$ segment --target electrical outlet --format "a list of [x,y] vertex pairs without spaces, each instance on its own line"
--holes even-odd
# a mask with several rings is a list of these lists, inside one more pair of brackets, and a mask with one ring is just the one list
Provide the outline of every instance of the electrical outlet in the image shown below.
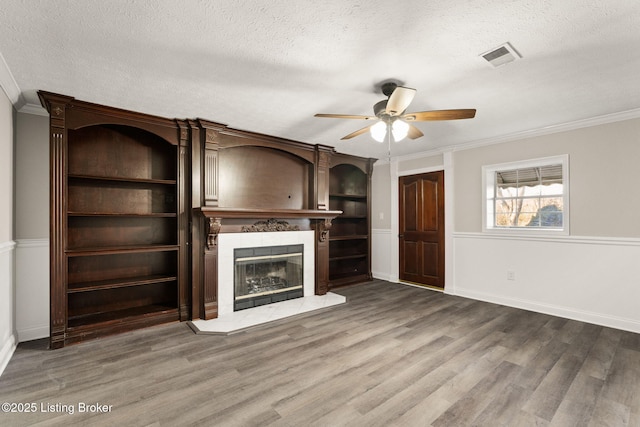
[[515,281],[515,272],[513,271],[507,271],[507,280],[514,281]]

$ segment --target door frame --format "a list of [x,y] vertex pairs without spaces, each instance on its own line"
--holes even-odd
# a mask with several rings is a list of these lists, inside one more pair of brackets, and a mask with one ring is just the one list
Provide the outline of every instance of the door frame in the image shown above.
[[453,173],[453,152],[447,151],[442,153],[443,160],[442,164],[435,165],[417,169],[405,170],[400,171],[398,166],[402,159],[391,159],[390,166],[391,190],[391,229],[390,248],[391,252],[390,277],[390,281],[410,285],[410,283],[399,281],[399,242],[398,238],[399,230],[399,177],[404,176],[415,175],[438,171],[444,171],[445,217],[445,235],[444,239],[445,247],[445,276],[444,293],[454,294],[453,257],[453,190],[454,186]]

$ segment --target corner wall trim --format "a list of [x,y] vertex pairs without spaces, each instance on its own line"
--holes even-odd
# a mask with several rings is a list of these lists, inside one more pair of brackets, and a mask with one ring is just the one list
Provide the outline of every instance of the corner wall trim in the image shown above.
[[6,341],[2,346],[0,350],[0,376],[1,376],[9,362],[16,349],[17,345],[17,341],[14,334],[11,334]]
[[16,109],[17,110],[21,108],[26,102],[25,102],[20,89],[5,60],[0,52],[0,86]]
[[0,254],[6,252],[11,252],[16,246],[16,242],[12,241],[6,241],[8,242],[4,242],[0,243]]

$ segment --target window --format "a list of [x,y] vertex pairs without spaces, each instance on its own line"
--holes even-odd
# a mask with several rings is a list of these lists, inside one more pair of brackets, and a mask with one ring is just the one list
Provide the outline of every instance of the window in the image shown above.
[[568,234],[569,211],[568,200],[568,155],[540,159],[488,166],[483,167],[483,173],[485,193],[484,220],[484,230],[505,230],[562,232]]

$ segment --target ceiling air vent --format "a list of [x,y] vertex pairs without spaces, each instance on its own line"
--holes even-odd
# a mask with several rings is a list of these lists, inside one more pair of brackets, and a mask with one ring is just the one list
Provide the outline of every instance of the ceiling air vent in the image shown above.
[[521,56],[508,42],[504,44],[480,55],[490,64],[494,67],[498,67],[505,64],[509,63],[521,58]]

